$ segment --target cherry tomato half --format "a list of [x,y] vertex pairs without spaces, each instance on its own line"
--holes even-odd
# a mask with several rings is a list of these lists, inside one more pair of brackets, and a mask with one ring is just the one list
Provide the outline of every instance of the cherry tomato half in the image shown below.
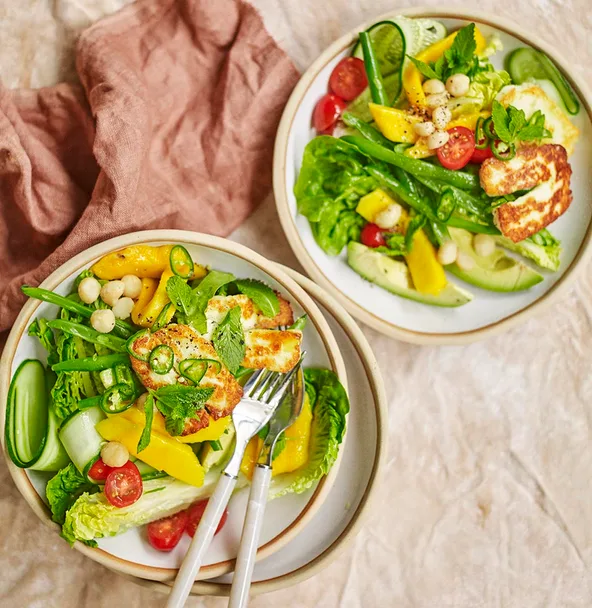
[[437,149],[437,155],[440,162],[446,169],[457,170],[467,165],[475,149],[475,141],[474,134],[469,128],[458,126],[447,130],[450,137],[447,143],[443,146]]
[[319,134],[331,134],[336,123],[339,117],[346,108],[346,103],[340,98],[333,94],[327,94],[318,101],[313,113],[313,125]]
[[140,473],[136,465],[129,460],[125,465],[112,469],[106,477],[104,490],[107,500],[114,506],[120,508],[128,506],[136,502],[142,494],[143,490],[143,485]]
[[149,543],[156,549],[162,551],[170,551],[177,545],[183,534],[187,525],[188,517],[187,509],[171,516],[152,522],[147,525],[147,534]]
[[104,463],[102,459],[98,458],[88,471],[88,476],[92,479],[96,481],[105,481],[108,475],[113,469]]
[[488,146],[483,149],[479,149],[475,148],[473,152],[469,162],[477,164],[481,163],[485,160],[492,157],[493,153],[490,147]]
[[329,87],[331,91],[344,100],[349,101],[354,99],[367,88],[368,82],[364,62],[358,58],[349,56],[341,60],[332,71],[329,81]]
[[[187,509],[188,519],[185,529],[189,536],[193,537],[207,505],[208,500],[203,500],[193,504]],[[216,534],[220,531],[226,522],[228,515],[228,510],[226,509],[223,514],[215,533]]]
[[361,235],[361,242],[368,247],[375,248],[386,244],[382,231],[376,224],[371,223],[367,223],[362,230]]

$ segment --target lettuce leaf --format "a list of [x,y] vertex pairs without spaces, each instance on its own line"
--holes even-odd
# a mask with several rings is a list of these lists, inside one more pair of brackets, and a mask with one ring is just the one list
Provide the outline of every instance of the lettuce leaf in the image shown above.
[[349,240],[359,240],[361,229],[366,222],[355,210],[360,198],[377,187],[377,182],[365,169],[368,159],[358,152],[356,148],[338,138],[327,136],[319,136],[312,140],[306,147],[300,172],[294,189],[299,213],[308,218],[316,242],[328,255],[338,255]]
[[50,479],[46,487],[46,494],[52,514],[52,518],[56,523],[63,524],[65,520],[66,513],[82,493],[95,491],[99,488],[88,481],[78,470],[73,463],[69,463],[65,468],[60,470],[54,477]]
[[302,493],[313,487],[317,481],[327,474],[337,459],[340,445],[343,439],[346,427],[346,416],[349,411],[349,402],[346,392],[335,373],[328,369],[304,369],[306,388],[312,407],[313,416],[310,441],[308,462],[296,471],[279,476],[272,480],[269,498],[273,499],[292,493]]
[[454,119],[463,114],[474,113],[491,107],[493,101],[498,92],[505,86],[511,82],[510,76],[507,71],[501,70],[496,71],[492,64],[488,62],[482,62],[480,71],[477,71],[472,78],[468,93],[462,97],[450,100],[447,105],[451,111]]

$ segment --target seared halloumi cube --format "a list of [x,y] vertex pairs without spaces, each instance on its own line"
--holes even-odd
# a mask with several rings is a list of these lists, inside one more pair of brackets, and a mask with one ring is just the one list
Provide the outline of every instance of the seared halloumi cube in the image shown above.
[[572,154],[579,135],[579,130],[569,119],[564,111],[545,92],[540,86],[525,83],[521,85],[509,85],[501,89],[497,96],[497,100],[505,107],[510,105],[523,110],[527,120],[539,109],[545,117],[545,126],[552,134],[551,138],[542,141],[545,143],[553,143],[561,145],[567,150],[568,155]]
[[246,351],[242,366],[251,369],[261,369],[266,368],[272,371],[283,372],[288,372],[297,364],[300,358],[300,346],[303,334],[297,330],[285,330],[253,329],[245,333],[245,339]]
[[[154,390],[172,384],[190,384],[178,373],[178,366],[181,360],[193,358],[198,359],[205,358],[220,361],[219,357],[213,345],[187,325],[169,325],[151,334],[148,332],[140,336],[132,345],[132,349],[139,354],[144,355],[160,344],[167,344],[173,351],[175,359],[172,369],[166,374],[156,374],[147,362],[131,357],[132,366],[145,386]],[[209,424],[208,413],[214,420],[229,415],[240,400],[243,393],[241,385],[222,363],[221,370],[216,372],[211,365],[200,382],[200,387],[213,388],[214,392],[205,405],[205,410],[198,412],[196,418],[187,420],[182,435],[193,433]]]
[[563,146],[552,144],[546,144],[542,146],[530,145],[519,148],[514,158],[508,161],[491,158],[483,162],[479,174],[482,187],[489,196],[503,196],[517,191],[531,190],[513,201],[502,204],[493,211],[494,222],[503,235],[515,242],[519,242],[536,233],[560,217],[571,206],[572,194],[570,188],[571,168],[567,160],[567,153]]

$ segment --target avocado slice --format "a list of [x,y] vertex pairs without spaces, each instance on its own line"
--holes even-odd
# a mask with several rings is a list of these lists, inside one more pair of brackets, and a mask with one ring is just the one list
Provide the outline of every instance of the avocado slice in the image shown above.
[[450,234],[460,250],[470,256],[475,262],[474,268],[469,271],[462,270],[455,264],[446,266],[446,270],[468,283],[487,290],[499,292],[510,292],[526,290],[543,281],[544,277],[524,263],[505,254],[502,249],[496,249],[490,256],[482,257],[477,255],[472,244],[473,235],[469,232],[461,229],[449,227]]
[[353,241],[348,244],[348,263],[352,269],[365,279],[380,286],[393,294],[425,304],[444,307],[459,307],[473,300],[473,295],[450,282],[438,295],[424,294],[419,292],[413,287],[408,268],[404,263],[393,259],[362,244]]
[[235,435],[234,426],[231,424],[223,433],[218,440],[220,442],[222,449],[215,451],[207,440],[202,445],[199,457],[200,462],[203,467],[207,471],[214,467],[223,463],[228,459],[231,454],[231,449]]

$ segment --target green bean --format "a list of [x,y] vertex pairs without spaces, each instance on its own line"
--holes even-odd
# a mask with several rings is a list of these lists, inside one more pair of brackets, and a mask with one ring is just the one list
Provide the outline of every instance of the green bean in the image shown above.
[[456,199],[460,206],[470,213],[477,215],[485,221],[488,219],[483,214],[483,207],[478,204],[478,200],[469,193],[461,189],[442,182],[440,181],[423,177],[417,177],[417,179],[428,188],[434,192],[441,194],[445,188],[451,189]]
[[96,355],[89,357],[78,359],[73,359],[62,361],[52,366],[52,370],[57,372],[64,371],[101,371],[105,369],[113,367],[120,364],[129,364],[130,360],[128,354],[112,354],[110,355]]
[[80,324],[58,319],[50,321],[48,324],[50,328],[60,330],[83,339],[89,342],[103,345],[117,352],[125,352],[125,340],[109,334],[101,333],[87,326]]
[[[21,287],[24,294],[28,296],[60,307],[71,312],[79,314],[89,319],[94,311],[94,310],[80,303],[58,294],[52,291],[41,288],[26,286]],[[136,330],[132,325],[127,322],[118,319],[115,326],[114,333],[122,337],[128,337],[133,334]]]
[[447,221],[447,225],[451,227],[460,228],[475,233],[494,235],[500,235],[499,231],[496,227],[477,223],[472,221],[457,217],[452,217]]
[[360,152],[370,157],[375,158],[396,166],[408,172],[415,177],[424,177],[443,181],[450,185],[463,189],[471,189],[479,187],[479,177],[460,171],[454,171],[420,160],[410,158],[358,136],[345,136],[340,139],[353,145],[358,148]]
[[370,36],[368,32],[362,32],[359,36],[362,47],[365,67],[368,78],[369,87],[373,102],[380,105],[389,106],[390,102],[383,82],[379,64],[374,50]]
[[345,124],[357,130],[365,138],[379,145],[386,146],[392,146],[392,142],[383,136],[379,131],[369,124],[365,122],[349,112],[346,112],[342,114],[341,118]]
[[304,314],[295,321],[288,329],[295,330],[303,331],[308,319],[308,315]]

